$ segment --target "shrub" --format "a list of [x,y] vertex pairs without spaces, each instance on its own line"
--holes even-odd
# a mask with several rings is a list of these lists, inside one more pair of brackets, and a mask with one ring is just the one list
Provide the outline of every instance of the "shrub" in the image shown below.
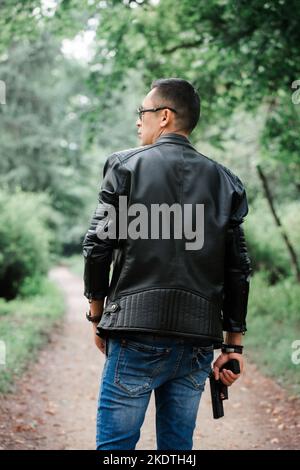
[[[255,271],[264,270],[268,276],[269,282],[274,283],[287,276],[290,276],[292,272],[291,261],[285,244],[280,233],[279,229],[275,224],[274,220],[266,201],[258,197],[257,200],[251,205],[249,213],[245,221],[245,228],[248,248],[252,266]],[[293,202],[288,204],[283,204],[276,208],[284,228],[290,239],[293,245],[294,249],[298,250],[298,256],[300,259],[300,219],[299,215],[300,211],[300,206],[299,202]]]
[[49,267],[50,261],[50,251],[51,243],[54,243],[54,234],[50,229],[51,219],[55,219],[55,213],[48,203],[46,194],[25,193],[19,189],[16,193],[10,195],[0,190],[0,203],[1,207],[0,220],[0,296],[6,298],[7,300],[12,299],[18,295],[27,295],[34,292],[39,289],[39,284],[41,276],[45,275]]

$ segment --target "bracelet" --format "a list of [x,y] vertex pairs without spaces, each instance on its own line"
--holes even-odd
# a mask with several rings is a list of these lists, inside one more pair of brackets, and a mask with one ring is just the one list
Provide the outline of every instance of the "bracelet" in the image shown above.
[[96,315],[91,315],[91,311],[89,309],[89,312],[86,312],[86,316],[87,320],[92,321],[90,322],[96,323],[97,321],[97,323],[101,320],[102,314]]
[[241,345],[235,345],[227,344],[223,343],[221,349],[222,352],[225,353],[235,353],[242,354],[243,352],[243,346]]

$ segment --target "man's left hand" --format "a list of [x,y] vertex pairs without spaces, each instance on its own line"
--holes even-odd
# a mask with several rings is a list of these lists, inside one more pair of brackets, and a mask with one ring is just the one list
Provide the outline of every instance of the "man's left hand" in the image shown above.
[[100,337],[97,335],[96,334],[97,328],[95,325],[94,330],[94,341],[98,349],[104,354],[106,353],[106,341],[105,339]]
[[[217,380],[221,379],[221,380],[225,385],[230,386],[238,379],[243,371],[244,367],[244,363],[242,355],[237,353],[221,353],[217,359],[213,364],[213,368],[215,379]],[[240,374],[235,374],[230,370],[223,369],[221,372],[220,369],[224,364],[230,360],[230,359],[234,359],[238,360],[240,368]]]

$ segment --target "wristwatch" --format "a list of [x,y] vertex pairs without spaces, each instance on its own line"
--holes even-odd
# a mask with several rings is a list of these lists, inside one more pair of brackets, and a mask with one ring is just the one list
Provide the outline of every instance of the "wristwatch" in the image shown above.
[[235,345],[227,344],[223,343],[221,349],[222,352],[225,353],[235,353],[242,354],[243,352],[243,346],[241,345]]
[[89,312],[86,312],[86,316],[87,320],[88,320],[94,323],[99,322],[102,316],[102,314],[96,315],[92,315],[90,309]]

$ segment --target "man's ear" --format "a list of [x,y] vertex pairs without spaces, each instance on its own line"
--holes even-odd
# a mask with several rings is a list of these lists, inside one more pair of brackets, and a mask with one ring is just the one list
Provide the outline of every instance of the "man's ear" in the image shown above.
[[163,116],[163,121],[167,121],[167,117],[168,117],[167,111],[166,110]]

